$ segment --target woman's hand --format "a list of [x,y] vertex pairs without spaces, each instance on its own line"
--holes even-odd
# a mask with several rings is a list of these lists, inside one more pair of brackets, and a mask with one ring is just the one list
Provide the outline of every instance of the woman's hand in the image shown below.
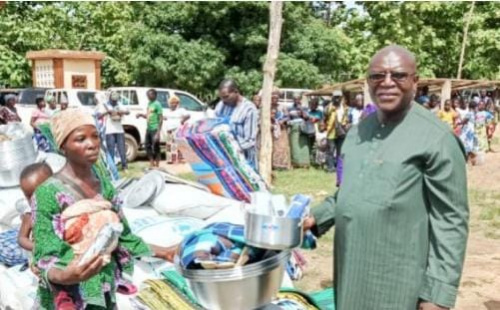
[[30,269],[35,276],[39,279],[40,277],[40,271],[34,264],[30,264]]
[[64,269],[55,268],[51,268],[49,271],[48,277],[50,281],[56,284],[65,285],[71,285],[80,283],[85,281],[98,274],[104,265],[103,259],[100,255],[96,254],[89,261],[82,265],[79,265],[79,259],[73,259],[69,265]]

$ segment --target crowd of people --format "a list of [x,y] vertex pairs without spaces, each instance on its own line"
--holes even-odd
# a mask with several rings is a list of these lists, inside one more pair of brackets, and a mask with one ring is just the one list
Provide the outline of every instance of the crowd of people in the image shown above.
[[[342,180],[342,159],[340,155],[344,139],[350,128],[375,111],[377,107],[371,103],[365,105],[363,95],[346,93],[339,91],[334,91],[330,99],[312,96],[308,97],[308,107],[303,106],[303,96],[300,92],[295,94],[292,106],[288,108],[284,105],[279,103],[280,93],[279,89],[275,89],[272,94],[271,101],[271,120],[273,143],[273,169],[280,170],[286,170],[296,168],[316,167],[324,169],[330,173],[337,173],[337,187]],[[471,96],[470,100],[463,98],[458,92],[454,93],[452,99],[446,100],[441,108],[440,99],[436,94],[428,95],[428,87],[420,88],[414,100],[432,112],[441,120],[447,124],[460,139],[465,147],[469,162],[474,165],[481,161],[482,154],[492,151],[491,142],[499,116],[499,107],[492,92],[481,91]],[[261,108],[262,100],[260,95],[253,95],[253,102],[257,110]]]
[[496,129],[496,125],[499,119],[499,107],[495,100],[497,100],[492,92],[488,92],[484,90],[470,96],[470,99],[462,96],[458,93],[454,93],[451,99],[446,100],[443,105],[442,109],[440,109],[440,98],[435,95],[428,96],[428,89],[424,88],[419,91],[416,101],[421,104],[435,114],[439,119],[448,124],[454,132],[461,140],[465,148],[468,160],[473,165],[480,164],[484,161],[484,153],[493,151],[491,147],[492,138]]
[[[279,103],[280,91],[276,88],[271,95],[271,122],[273,142],[273,159],[272,163],[273,169],[284,170],[299,168],[317,167],[325,170],[330,173],[337,173],[337,186],[342,181],[342,158],[340,157],[342,145],[347,133],[351,127],[357,125],[361,120],[375,111],[375,106],[371,104],[364,106],[364,99],[362,94],[353,95],[337,91],[333,93],[331,100],[312,96],[308,98],[308,107],[303,106],[303,94],[295,93],[292,106],[288,107]],[[257,109],[261,109],[261,96],[257,93],[253,98],[253,103]]]

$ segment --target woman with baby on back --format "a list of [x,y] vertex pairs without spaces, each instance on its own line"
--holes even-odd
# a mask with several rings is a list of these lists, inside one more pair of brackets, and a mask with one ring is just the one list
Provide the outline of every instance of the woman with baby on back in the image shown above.
[[[37,188],[32,198],[34,253],[35,266],[40,270],[40,280],[37,295],[37,308],[46,309],[113,309],[116,305],[115,293],[123,282],[122,273],[131,273],[133,268],[133,257],[144,256],[152,256],[172,261],[175,248],[166,248],[147,244],[140,238],[132,234],[120,208],[116,193],[109,179],[98,169],[94,169],[99,158],[100,146],[99,136],[93,117],[80,109],[71,109],[59,113],[51,119],[52,132],[60,151],[66,158],[67,162],[64,168]],[[97,231],[105,224],[102,220],[115,221],[123,226],[123,230],[118,239],[118,244],[109,257],[96,254],[89,259],[80,262],[81,255],[86,249],[82,245],[91,245],[88,239],[89,233]],[[100,221],[92,221],[92,214],[100,211],[108,212]],[[70,209],[80,208],[80,214],[71,211],[73,223],[64,212]]]

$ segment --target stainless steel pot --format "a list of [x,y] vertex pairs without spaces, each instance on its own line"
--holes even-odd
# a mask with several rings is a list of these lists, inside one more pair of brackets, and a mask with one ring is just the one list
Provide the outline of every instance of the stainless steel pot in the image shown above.
[[300,218],[293,218],[270,216],[247,212],[245,213],[245,239],[247,244],[258,248],[278,250],[291,249],[301,246],[303,238],[303,230],[302,225],[304,221]]
[[[11,140],[0,142],[0,187],[11,187],[19,185],[19,178],[22,171],[25,167],[35,162],[37,157],[37,153],[33,142],[31,133],[27,133],[23,137]],[[7,126],[20,126],[15,124],[4,125]]]
[[279,291],[283,278],[285,269],[285,265],[290,255],[289,251],[284,251],[273,255],[268,258],[256,263],[244,266],[227,269],[197,270],[184,269],[177,263],[176,265],[177,269],[186,279],[190,287],[198,301],[204,308],[212,310],[247,310],[256,309],[271,302]]

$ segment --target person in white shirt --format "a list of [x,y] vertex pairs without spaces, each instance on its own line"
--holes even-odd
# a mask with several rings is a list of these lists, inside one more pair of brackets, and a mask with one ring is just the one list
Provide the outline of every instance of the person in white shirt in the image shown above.
[[104,119],[105,129],[106,145],[111,156],[111,158],[115,158],[115,149],[118,148],[122,168],[124,171],[128,168],[126,156],[124,129],[122,123],[122,117],[130,113],[126,106],[122,105],[119,101],[119,94],[113,91],[110,95],[110,99],[107,103],[105,102],[101,105],[98,114],[98,119]]
[[166,156],[167,164],[174,164],[178,163],[182,161],[182,156],[179,150],[175,141],[175,134],[178,128],[182,126],[190,117],[187,111],[183,108],[179,107],[180,99],[175,95],[169,99],[169,110],[166,111],[164,118],[166,122],[167,137],[166,142]]
[[348,113],[348,120],[349,126],[354,126],[358,124],[361,119],[361,117],[363,110],[363,95],[359,94],[355,96],[355,101],[352,107],[349,108]]
[[[456,109],[456,111],[459,115],[460,122],[461,121],[463,121],[466,117],[469,112],[469,109],[465,100],[461,99],[460,98],[459,105]],[[456,100],[458,99],[454,99],[454,101]]]
[[51,117],[58,112],[57,106],[57,102],[56,102],[54,97],[50,95],[48,95],[47,97],[46,95],[45,101],[48,106],[44,111],[49,117]]

